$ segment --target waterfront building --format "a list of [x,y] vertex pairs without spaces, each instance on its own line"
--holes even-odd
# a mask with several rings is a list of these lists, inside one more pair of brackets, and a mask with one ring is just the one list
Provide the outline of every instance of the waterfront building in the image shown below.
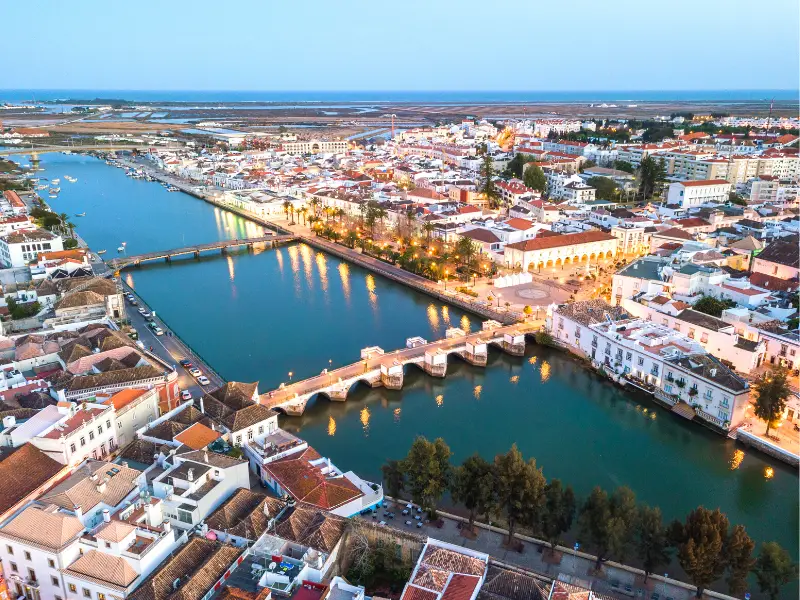
[[640,384],[660,401],[683,416],[700,419],[724,431],[737,427],[744,418],[745,409],[749,400],[749,384],[712,356],[696,341],[664,325],[643,319],[632,318],[623,310],[600,301],[588,301],[556,306],[548,317],[548,329],[556,340],[569,350],[590,360],[616,376],[628,378]]
[[339,516],[350,517],[363,512],[383,502],[383,489],[379,484],[366,481],[351,471],[342,472],[327,458],[321,456],[305,442],[278,428],[273,434],[255,439],[243,447],[253,470],[268,487],[278,496],[286,495],[300,502],[308,503]]
[[237,447],[260,437],[268,436],[278,429],[278,412],[259,404],[258,383],[227,382],[224,386],[204,395],[200,401],[201,412],[211,418],[222,426],[229,435],[230,442]]
[[115,410],[115,416],[117,428],[117,443],[119,447],[124,447],[136,438],[136,432],[150,422],[159,417],[159,396],[157,388],[146,389],[138,388],[128,388],[115,393],[107,398],[98,397],[96,402],[113,406]]
[[61,237],[43,229],[27,229],[10,232],[0,237],[0,259],[6,268],[14,268],[23,267],[37,260],[40,253],[63,250],[63,242]]
[[452,598],[467,600],[475,600],[485,580],[489,561],[489,555],[474,550],[440,541],[429,537],[426,541],[419,558],[401,596],[401,600],[448,600]]
[[600,258],[613,258],[617,252],[617,242],[615,236],[599,231],[588,231],[580,233],[548,235],[506,245],[504,252],[504,261],[507,267],[520,268],[525,271],[532,269],[551,268],[561,268],[565,265],[572,264],[587,263]]

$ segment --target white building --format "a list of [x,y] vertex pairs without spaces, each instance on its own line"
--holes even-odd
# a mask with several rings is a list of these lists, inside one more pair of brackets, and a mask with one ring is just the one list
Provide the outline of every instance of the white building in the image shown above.
[[50,457],[65,465],[77,465],[89,457],[100,460],[114,453],[118,446],[115,427],[116,423],[114,406],[90,403],[79,404],[62,402],[58,404],[62,419],[32,439],[31,443],[37,447]]
[[61,237],[41,229],[28,229],[24,230],[14,231],[0,237],[0,259],[5,267],[22,267],[36,260],[39,254],[44,252],[63,251],[63,243]]
[[699,207],[705,204],[722,204],[728,201],[731,185],[728,181],[721,179],[714,180],[703,180],[675,182],[669,185],[667,200],[668,205],[678,205],[684,208],[690,208]]

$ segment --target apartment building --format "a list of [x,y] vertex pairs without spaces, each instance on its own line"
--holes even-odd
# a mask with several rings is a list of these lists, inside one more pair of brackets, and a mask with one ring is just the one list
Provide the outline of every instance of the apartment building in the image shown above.
[[724,179],[685,181],[671,183],[668,189],[667,204],[684,208],[696,208],[706,204],[722,204],[728,201],[732,185]]
[[567,264],[585,263],[601,258],[611,258],[617,254],[617,238],[612,235],[597,230],[568,234],[557,234],[542,236],[504,246],[504,260],[507,267],[518,267],[524,270],[556,267],[560,268]]
[[0,258],[4,267],[9,268],[22,267],[38,259],[39,254],[44,253],[63,250],[63,242],[61,237],[45,230],[39,229],[28,229],[24,230],[12,231],[0,237]]
[[665,161],[666,174],[676,179],[685,180],[709,180],[726,179],[728,172],[728,160],[718,156],[715,152],[691,150],[672,150],[663,154]]
[[640,383],[660,401],[682,416],[692,419],[697,418],[724,431],[736,427],[743,419],[749,396],[749,384],[722,364],[720,360],[708,354],[699,343],[666,326],[642,319],[631,318],[618,308],[598,301],[588,301],[557,306],[548,317],[547,325],[551,335],[570,350],[588,358],[616,376],[630,379]]
[[346,140],[308,140],[304,141],[286,141],[281,143],[279,150],[288,154],[306,154],[337,153],[346,152],[349,145]]
[[78,404],[61,401],[58,406],[63,415],[62,419],[32,439],[30,442],[50,457],[65,465],[78,465],[87,458],[101,460],[114,453],[118,446],[115,426],[116,422],[114,406],[91,403]]

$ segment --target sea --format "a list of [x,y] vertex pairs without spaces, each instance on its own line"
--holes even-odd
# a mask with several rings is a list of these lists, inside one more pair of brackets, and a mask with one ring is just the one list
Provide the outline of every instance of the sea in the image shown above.
[[306,91],[142,90],[64,89],[0,89],[0,103],[16,104],[24,102],[52,102],[62,100],[77,100],[112,99],[139,102],[217,103],[224,102],[281,103],[453,103],[469,104],[490,103],[582,103],[611,102],[627,103],[648,102],[710,102],[729,103],[781,101],[798,101],[798,90],[753,89],[731,90],[657,90],[505,91],[498,90],[484,91],[370,91],[366,90],[348,91]]

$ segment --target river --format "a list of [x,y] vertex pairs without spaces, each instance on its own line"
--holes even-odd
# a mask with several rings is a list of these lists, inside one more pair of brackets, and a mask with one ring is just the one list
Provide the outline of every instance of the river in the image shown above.
[[[457,462],[476,451],[489,458],[516,442],[525,456],[534,456],[547,477],[559,477],[585,496],[595,484],[609,489],[628,484],[641,500],[661,507],[667,519],[681,518],[695,506],[720,507],[734,524],[743,524],[756,542],[776,540],[797,558],[798,534],[798,471],[679,418],[646,399],[597,377],[568,355],[532,345],[524,358],[514,358],[492,350],[488,369],[474,368],[455,359],[450,362],[446,380],[431,379],[410,367],[403,391],[355,387],[346,403],[314,402],[301,418],[284,418],[281,425],[301,436],[345,470],[353,469],[368,479],[380,479],[380,467],[387,458],[402,458],[415,435],[446,438]],[[124,277],[175,331],[228,380],[259,381],[263,392],[292,377],[303,377],[358,360],[360,348],[377,345],[389,350],[404,346],[407,336],[438,337],[449,324],[477,329],[478,319],[301,244],[278,249],[157,264],[126,272]],[[46,154],[42,162],[48,177],[78,176],[78,184],[62,183],[60,197],[48,200],[56,212],[87,212],[87,217],[74,219],[81,235],[94,249],[106,248],[111,255],[123,239],[132,253],[257,233],[262,229],[182,193],[170,193],[158,184],[135,180],[93,158]]]

